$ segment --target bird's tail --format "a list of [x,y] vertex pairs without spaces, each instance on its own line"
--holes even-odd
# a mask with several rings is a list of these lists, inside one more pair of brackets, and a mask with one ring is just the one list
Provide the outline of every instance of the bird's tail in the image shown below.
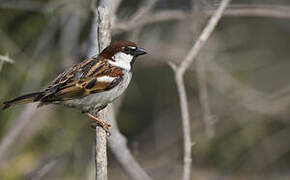
[[8,108],[12,106],[24,104],[34,102],[39,101],[43,95],[43,92],[37,92],[35,93],[27,94],[16,98],[9,101],[4,102],[2,108],[3,110]]

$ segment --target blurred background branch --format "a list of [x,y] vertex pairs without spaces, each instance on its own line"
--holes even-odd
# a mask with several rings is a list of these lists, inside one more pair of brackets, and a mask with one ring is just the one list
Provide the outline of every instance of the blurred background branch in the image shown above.
[[120,133],[115,117],[114,107],[111,103],[108,108],[109,112],[108,113],[109,116],[108,121],[111,125],[110,132],[111,130],[112,135],[108,140],[109,146],[122,168],[131,179],[142,180],[151,180],[151,179],[138,163],[135,159],[130,151],[127,146],[127,140],[125,136]]
[[14,63],[14,60],[8,57],[10,56],[7,55],[3,56],[5,55],[0,55],[0,73],[5,62],[6,63]]
[[175,79],[178,91],[179,96],[181,113],[183,129],[184,147],[184,161],[183,180],[190,180],[191,164],[191,148],[193,144],[191,139],[190,126],[190,121],[188,103],[187,96],[185,88],[184,79],[184,74],[194,60],[197,56],[201,48],[202,48],[214,29],[221,17],[225,9],[230,2],[230,0],[223,0],[219,7],[216,11],[212,16],[202,32],[195,43],[186,56],[181,62],[181,64],[177,66],[170,62],[169,64],[174,71],[175,75]]
[[[274,1],[247,0],[233,2],[224,10],[223,17],[194,60],[190,62],[183,74],[183,80],[190,120],[190,133],[196,143],[190,154],[195,158],[190,169],[192,179],[289,179],[289,166],[290,148],[286,138],[289,133],[289,107],[290,103],[289,72],[289,21],[289,0]],[[148,50],[149,54],[139,59],[135,66],[133,80],[127,92],[107,119],[113,126],[111,130],[112,136],[108,138],[108,171],[109,179],[180,179],[184,169],[183,126],[178,120],[180,116],[179,98],[174,87],[173,74],[166,65],[168,61],[181,65],[183,56],[185,58],[194,41],[198,39],[208,21],[222,1],[204,0],[183,0],[179,1],[163,0],[136,1],[106,0],[111,25],[112,41],[123,40],[131,40]],[[96,48],[90,52],[97,52],[101,47],[93,42],[97,36],[92,30],[98,22],[98,18],[90,9],[97,9],[90,0],[50,0],[46,1],[34,0],[5,0],[0,2],[0,54],[4,55],[8,52],[16,61],[12,64],[5,64],[1,71],[0,82],[0,96],[1,102],[17,95],[44,87],[57,74],[70,65],[82,61],[85,57],[93,55],[88,53],[92,46]],[[0,112],[0,179],[86,179],[92,179],[95,175],[92,154],[93,141],[95,134],[79,112],[67,108],[48,106],[36,110],[31,105]],[[116,119],[112,114],[119,114]]]

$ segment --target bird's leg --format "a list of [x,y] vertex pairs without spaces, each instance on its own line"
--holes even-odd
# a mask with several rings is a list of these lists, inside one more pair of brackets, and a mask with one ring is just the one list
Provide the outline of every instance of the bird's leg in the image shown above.
[[97,125],[101,126],[106,132],[108,135],[112,134],[109,132],[109,128],[111,125],[101,120],[89,113],[87,113],[87,116],[91,119],[95,121],[91,123],[91,127],[94,128],[96,128]]

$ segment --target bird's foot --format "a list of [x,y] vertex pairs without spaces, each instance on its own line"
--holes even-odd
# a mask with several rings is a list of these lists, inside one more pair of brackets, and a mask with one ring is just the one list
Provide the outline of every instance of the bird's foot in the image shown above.
[[91,123],[91,127],[95,129],[97,126],[101,126],[105,131],[108,136],[112,135],[111,134],[109,130],[109,129],[111,126],[111,125],[97,118],[89,113],[87,113],[87,116],[91,119],[95,121]]

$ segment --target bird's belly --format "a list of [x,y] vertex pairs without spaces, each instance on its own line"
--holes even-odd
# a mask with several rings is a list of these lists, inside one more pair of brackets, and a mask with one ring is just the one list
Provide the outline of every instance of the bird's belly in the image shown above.
[[117,85],[113,88],[109,90],[93,94],[90,95],[79,99],[69,100],[61,103],[67,106],[77,108],[82,110],[83,111],[90,111],[96,109],[98,109],[109,103],[113,101],[117,98],[125,91],[129,84],[131,80],[132,74],[130,73],[126,73],[124,76],[122,81]]

